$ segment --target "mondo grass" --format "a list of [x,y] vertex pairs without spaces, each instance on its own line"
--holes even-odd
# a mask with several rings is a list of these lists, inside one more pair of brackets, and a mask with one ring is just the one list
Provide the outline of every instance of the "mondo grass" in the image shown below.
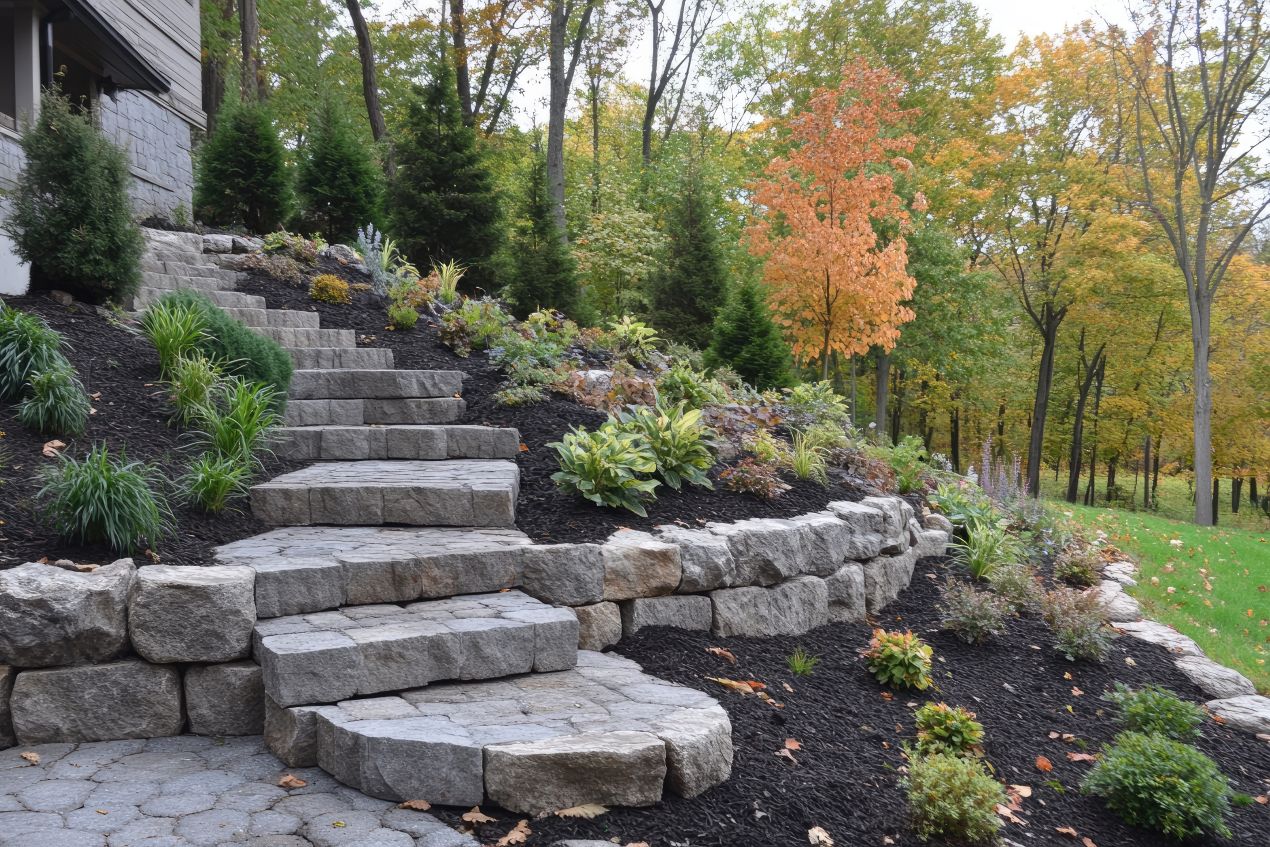
[[17,416],[20,423],[29,428],[48,435],[80,435],[85,430],[91,411],[89,399],[72,366],[65,360],[32,375],[29,381],[29,392],[17,408]]
[[165,376],[170,375],[177,362],[199,348],[208,338],[208,323],[202,311],[192,304],[172,301],[164,298],[150,306],[141,319],[141,331],[155,348],[159,356],[161,373]]
[[125,553],[133,553],[142,539],[154,546],[167,532],[171,524],[171,514],[162,491],[163,478],[154,467],[138,462],[130,462],[123,452],[115,458],[104,444],[98,444],[81,460],[60,456],[56,465],[44,468],[41,473],[42,487],[37,494],[57,534],[71,541],[81,543],[107,543],[115,550]]
[[187,423],[194,419],[200,409],[208,405],[213,400],[214,392],[222,377],[221,369],[211,360],[204,356],[196,354],[179,358],[173,365],[168,379],[169,399],[175,410],[175,415],[178,420]]
[[206,511],[216,513],[223,511],[230,500],[246,495],[253,468],[240,458],[220,456],[213,452],[206,452],[195,460],[185,475],[179,480],[178,485],[185,501],[198,504]]
[[192,433],[198,445],[205,450],[223,458],[249,464],[258,463],[257,454],[265,449],[269,439],[279,422],[277,393],[271,386],[251,382],[235,377],[223,382],[210,401],[200,406],[195,412],[198,428]]
[[29,381],[33,375],[67,363],[63,351],[64,345],[61,335],[40,317],[13,309],[0,302],[0,401],[11,402],[19,400],[27,390]]

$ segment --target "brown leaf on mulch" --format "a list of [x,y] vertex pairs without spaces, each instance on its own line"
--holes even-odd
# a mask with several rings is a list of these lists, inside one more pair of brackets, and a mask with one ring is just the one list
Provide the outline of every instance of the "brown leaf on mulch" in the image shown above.
[[278,786],[287,789],[301,788],[307,786],[308,782],[291,774],[286,774],[277,782]]

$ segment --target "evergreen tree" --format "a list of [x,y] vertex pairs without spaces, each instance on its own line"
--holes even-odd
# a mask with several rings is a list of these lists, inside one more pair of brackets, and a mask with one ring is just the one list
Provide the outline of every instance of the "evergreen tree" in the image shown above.
[[304,224],[316,228],[330,243],[354,243],[358,229],[376,218],[381,187],[378,169],[362,140],[358,138],[343,109],[335,98],[325,95],[311,116],[305,146],[301,152],[297,177],[297,192],[301,202]]
[[218,117],[215,130],[200,151],[195,194],[195,212],[206,223],[222,226],[242,226],[259,235],[274,230],[288,218],[292,203],[292,195],[283,146],[266,108],[258,103],[237,103],[228,100]]
[[98,131],[87,115],[73,109],[68,99],[53,87],[44,91],[38,120],[23,133],[21,144],[27,162],[11,195],[10,215],[1,225],[13,240],[16,254],[32,266],[32,288],[61,288],[95,303],[108,299],[123,303],[133,295],[140,280],[140,259],[143,247],[139,230],[133,220],[127,190],[130,178],[126,153]]
[[711,342],[711,326],[726,294],[727,276],[712,208],[707,198],[705,185],[699,176],[689,177],[683,196],[671,215],[667,229],[668,247],[666,260],[661,270],[650,280],[651,300],[651,321],[665,337],[704,349]]
[[507,292],[507,298],[520,318],[539,308],[552,308],[579,319],[580,299],[575,262],[562,238],[554,218],[547,190],[545,157],[536,145],[530,167],[526,208],[527,223],[515,239],[516,275]]
[[760,389],[788,386],[792,380],[789,369],[790,351],[772,317],[761,291],[755,282],[747,280],[734,287],[714,324],[711,344],[704,357],[709,367],[730,366],[749,383]]
[[399,240],[403,252],[418,264],[455,260],[465,267],[464,288],[495,292],[500,286],[503,233],[496,191],[473,129],[464,124],[453,71],[442,40],[432,64],[432,78],[426,86],[417,86],[403,126],[396,138],[396,172],[390,192],[391,233]]

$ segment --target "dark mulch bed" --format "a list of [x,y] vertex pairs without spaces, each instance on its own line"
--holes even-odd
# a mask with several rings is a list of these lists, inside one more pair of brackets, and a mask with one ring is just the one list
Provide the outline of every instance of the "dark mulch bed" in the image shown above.
[[[919,562],[912,587],[878,619],[878,626],[914,629],[935,648],[937,692],[896,692],[889,701],[857,656],[871,635],[869,625],[831,625],[795,638],[724,638],[667,628],[646,629],[622,642],[617,652],[640,663],[648,673],[711,693],[725,706],[732,722],[736,759],[730,780],[692,800],[671,797],[649,810],[616,809],[591,821],[550,817],[531,821],[533,845],[550,845],[558,839],[581,838],[699,847],[806,847],[811,826],[825,827],[838,845],[920,845],[906,824],[907,806],[897,781],[904,760],[899,745],[913,736],[912,710],[929,698],[971,708],[986,728],[986,755],[1000,780],[1033,788],[1020,813],[1028,826],[1007,825],[1002,834],[1018,844],[1079,845],[1055,830],[1070,826],[1100,847],[1154,846],[1166,843],[1164,837],[1127,826],[1096,798],[1082,795],[1077,786],[1092,765],[1067,760],[1067,752],[1098,752],[1118,731],[1110,706],[1100,696],[1118,680],[1136,687],[1153,681],[1197,702],[1203,694],[1175,669],[1166,650],[1127,638],[1118,639],[1106,665],[1067,662],[1053,650],[1053,638],[1037,617],[1013,620],[1006,635],[988,646],[972,647],[939,630],[935,607],[947,564],[940,558]],[[1220,764],[1235,790],[1256,796],[1270,790],[1270,745],[1249,735],[1209,722],[1197,745]],[[1265,846],[1270,828],[1270,807],[1255,805],[1234,809],[1228,820],[1235,837],[1194,841],[1190,844]],[[742,697],[704,679],[709,676],[762,681],[785,708],[775,709],[754,697]],[[798,646],[821,659],[812,676],[793,676],[785,659]],[[500,820],[481,829],[482,838],[491,844],[519,818],[514,813],[484,808]],[[801,742],[797,766],[775,755],[789,737]],[[704,651],[714,645],[727,647],[739,660],[735,667]],[[1038,755],[1050,759],[1054,771],[1042,774],[1035,765]],[[1072,744],[1047,738],[1051,731],[1077,736]],[[442,817],[458,826],[460,810],[443,810]]]
[[[827,489],[815,483],[789,480],[793,488],[776,500],[766,501],[728,491],[717,485],[714,491],[697,488],[676,492],[662,485],[646,519],[624,510],[603,509],[559,491],[549,477],[558,469],[555,452],[547,446],[574,425],[592,428],[607,419],[604,413],[555,394],[548,401],[523,407],[504,407],[491,399],[502,383],[502,375],[482,351],[460,358],[439,341],[436,322],[425,315],[412,331],[387,331],[385,309],[381,299],[367,292],[354,293],[351,305],[314,303],[306,291],[253,272],[239,290],[265,297],[269,307],[319,312],[323,327],[357,330],[359,346],[392,348],[396,367],[406,369],[456,369],[465,372],[464,396],[468,404],[463,423],[517,428],[527,449],[520,455],[521,485],[516,524],[537,542],[591,542],[603,540],[619,527],[646,529],[665,523],[697,525],[712,521],[728,522],[753,517],[788,517],[822,509],[831,500],[859,500],[866,493],[841,480]],[[323,257],[316,272],[335,273],[352,282],[365,282],[365,278],[332,260]]]
[[[167,423],[168,413],[157,383],[159,372],[157,355],[145,339],[112,321],[95,307],[78,303],[65,307],[41,296],[5,297],[9,306],[43,316],[72,347],[68,354],[97,409],[83,435],[66,439],[65,454],[82,457],[97,442],[105,442],[113,452],[125,450],[129,459],[156,463],[167,480],[183,474],[189,458],[181,432]],[[6,451],[0,466],[0,568],[42,558],[68,558],[81,563],[106,563],[119,556],[103,546],[69,544],[55,537],[35,497],[40,485],[36,478],[40,468],[56,461],[42,456],[42,446],[51,439],[25,429],[15,419],[15,406],[0,406],[0,446]],[[174,503],[174,531],[155,547],[163,564],[208,564],[211,547],[268,530],[246,511],[213,515]],[[271,463],[264,473],[270,477],[286,469],[281,463]]]

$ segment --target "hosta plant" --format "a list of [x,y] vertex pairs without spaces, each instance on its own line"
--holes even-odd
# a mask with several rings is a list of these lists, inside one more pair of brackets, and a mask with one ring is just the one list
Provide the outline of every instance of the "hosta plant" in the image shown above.
[[890,632],[875,628],[869,647],[863,653],[869,669],[880,683],[891,686],[924,690],[931,685],[932,648],[911,632]]
[[560,469],[551,478],[561,489],[575,493],[598,505],[625,508],[641,516],[646,516],[645,503],[655,498],[658,481],[645,478],[657,471],[657,462],[652,452],[641,437],[623,430],[611,421],[592,431],[575,427],[559,441],[548,444],[558,453]]
[[610,322],[606,339],[612,347],[615,354],[626,358],[633,363],[638,364],[643,363],[651,353],[655,351],[660,339],[655,330],[642,322],[626,315],[621,318]]
[[617,417],[623,429],[638,436],[647,445],[656,463],[656,474],[673,489],[678,490],[686,483],[712,489],[713,485],[707,475],[714,462],[710,432],[701,422],[701,410],[688,408],[682,401],[673,407],[632,406]]
[[976,719],[975,713],[960,707],[952,707],[944,703],[933,703],[927,702],[915,712],[915,726],[917,735],[915,749],[919,754],[943,753],[956,756],[981,756],[984,728]]

